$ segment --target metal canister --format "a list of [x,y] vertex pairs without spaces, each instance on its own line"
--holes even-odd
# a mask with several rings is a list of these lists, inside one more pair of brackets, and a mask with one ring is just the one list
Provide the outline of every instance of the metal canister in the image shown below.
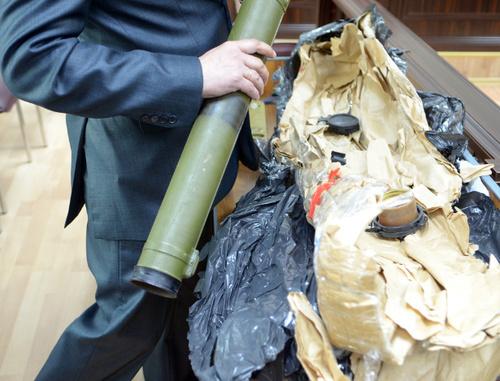
[[[241,92],[237,92],[205,101],[191,131],[158,213],[131,280],[136,285],[150,292],[166,297],[175,298],[182,280],[193,275],[198,263],[198,253],[196,247],[239,133],[251,100],[247,95]],[[272,44],[290,0],[245,0],[242,4],[228,39],[239,40],[251,38]]]

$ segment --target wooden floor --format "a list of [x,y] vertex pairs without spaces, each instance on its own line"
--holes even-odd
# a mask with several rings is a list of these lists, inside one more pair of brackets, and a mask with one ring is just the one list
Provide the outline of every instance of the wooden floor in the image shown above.
[[[0,114],[0,182],[3,186],[8,213],[0,215],[0,224],[3,230],[0,236],[0,381],[33,380],[64,328],[88,306],[92,303],[95,285],[86,264],[84,242],[86,216],[83,212],[75,222],[64,230],[63,225],[70,195],[70,155],[65,128],[65,115],[42,110],[48,143],[48,147],[43,147],[34,106],[22,102],[22,107],[28,130],[28,136],[32,146],[33,162],[27,163],[17,119],[16,112]],[[500,75],[488,73],[491,79],[486,78],[480,68],[486,66],[484,57],[482,63],[473,59],[474,64],[455,61],[458,69],[475,79],[480,86],[491,98],[500,103]],[[230,195],[220,213],[228,214],[239,197],[253,186],[257,174],[244,172],[237,185],[236,192]],[[135,381],[144,379],[139,373]]]

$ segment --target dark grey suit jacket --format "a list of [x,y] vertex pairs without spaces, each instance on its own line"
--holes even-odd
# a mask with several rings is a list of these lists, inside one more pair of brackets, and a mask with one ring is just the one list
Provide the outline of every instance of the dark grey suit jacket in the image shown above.
[[[20,98],[58,112],[67,113],[68,134],[72,150],[72,192],[67,224],[72,221],[85,203],[90,218],[96,227],[97,238],[127,240],[145,240],[151,227],[191,127],[201,106],[202,72],[198,57],[211,48],[225,41],[230,31],[231,23],[225,0],[3,0],[0,12],[0,68],[9,89]],[[251,168],[257,169],[256,154],[248,126],[243,129],[216,199],[216,203],[230,190],[236,176],[238,159]]]

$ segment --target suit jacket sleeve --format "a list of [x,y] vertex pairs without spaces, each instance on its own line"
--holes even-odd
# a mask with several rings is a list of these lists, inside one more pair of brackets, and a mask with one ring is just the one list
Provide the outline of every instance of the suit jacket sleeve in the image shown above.
[[[0,11],[0,66],[7,86],[17,97],[52,110],[92,118],[100,118],[121,115],[137,119],[144,115],[175,115],[175,127],[191,127],[201,104],[202,78],[201,66],[196,54],[208,49],[202,44],[192,51],[189,56],[139,47],[122,49],[120,45],[82,41],[79,37],[87,27],[90,14],[104,12],[94,4],[105,4],[88,0],[56,1],[6,0]],[[159,19],[135,28],[147,34],[148,30],[162,24]],[[127,7],[127,3],[142,5],[140,0],[119,3]],[[183,3],[164,1],[167,4]],[[176,46],[177,51],[183,47]]]

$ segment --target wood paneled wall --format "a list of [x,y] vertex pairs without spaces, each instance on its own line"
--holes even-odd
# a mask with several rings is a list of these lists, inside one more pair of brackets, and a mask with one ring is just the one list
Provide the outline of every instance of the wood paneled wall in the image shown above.
[[[332,0],[291,0],[284,16],[278,33],[277,38],[282,39],[297,39],[301,33],[307,32],[320,26],[342,17],[342,13],[337,9]],[[236,11],[240,0],[227,0],[233,21],[236,16]]]
[[[440,51],[500,51],[500,0],[377,0],[370,3],[378,3],[387,9],[434,49]],[[306,32],[335,20],[347,17],[335,6],[333,0],[291,0],[277,37],[283,39],[298,38],[302,32]],[[234,17],[234,0],[229,0],[229,4]]]
[[421,0],[417,1],[411,0],[377,0],[382,5],[436,50],[479,51],[500,51],[500,0]]

